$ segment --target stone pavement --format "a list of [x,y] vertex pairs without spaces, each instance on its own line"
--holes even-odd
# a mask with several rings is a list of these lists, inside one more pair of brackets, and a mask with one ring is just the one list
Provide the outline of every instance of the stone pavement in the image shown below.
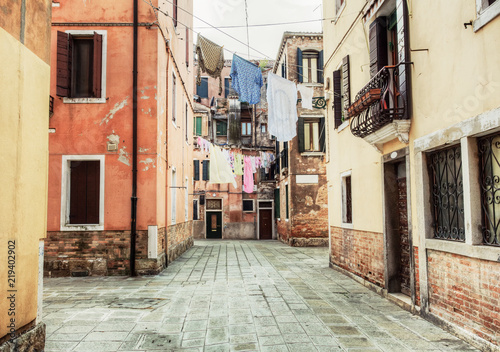
[[351,279],[328,267],[328,252],[326,248],[292,248],[275,241],[245,241],[206,240],[196,241],[194,246],[158,276],[134,278],[122,277],[70,278],[44,279],[44,321],[47,325],[46,351],[308,351],[473,351],[472,347],[428,322],[407,312]]

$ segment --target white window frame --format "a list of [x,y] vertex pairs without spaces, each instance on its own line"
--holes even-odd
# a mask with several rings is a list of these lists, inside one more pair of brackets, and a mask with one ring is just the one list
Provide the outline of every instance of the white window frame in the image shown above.
[[[62,160],[61,196],[61,204],[60,227],[61,231],[104,231],[104,196],[105,174],[105,155],[63,155]],[[70,206],[71,180],[71,161],[100,161],[99,196],[99,224],[69,224]]]
[[499,15],[500,15],[500,0],[498,0],[491,5],[486,6],[486,0],[476,0],[476,6],[477,18],[473,23],[474,33],[480,29]]
[[171,175],[171,183],[170,187],[171,191],[171,225],[175,225],[176,223],[176,214],[177,216],[176,207],[176,202],[177,198],[176,196],[177,190],[176,186],[177,182],[176,168],[172,166]]
[[97,98],[79,98],[63,97],[63,103],[68,103],[72,104],[79,103],[106,103],[106,78],[107,56],[107,30],[67,30],[64,32],[76,37],[91,36],[95,33],[94,32],[102,36],[102,55],[101,82],[101,97]]
[[336,11],[335,15],[334,24],[336,24],[342,13],[346,5],[347,0],[344,0],[343,4],[342,5],[340,4],[341,0],[335,0],[335,7]]
[[243,210],[243,212],[248,213],[254,213],[255,211],[255,200],[253,199],[243,199],[242,202],[242,209],[244,208],[243,205],[243,204],[246,200],[247,202],[250,201],[252,202],[252,210]]
[[346,196],[346,183],[345,181],[347,177],[351,177],[351,215],[352,219],[354,214],[353,209],[352,199],[354,198],[352,195],[352,170],[348,170],[340,174],[341,185],[340,183],[341,195],[341,227],[346,228],[353,229],[353,218],[351,223],[346,222],[347,213],[346,209],[347,205]]

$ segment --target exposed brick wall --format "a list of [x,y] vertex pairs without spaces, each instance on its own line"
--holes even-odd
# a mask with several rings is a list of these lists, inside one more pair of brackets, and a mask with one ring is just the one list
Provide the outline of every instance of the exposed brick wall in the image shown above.
[[384,287],[384,281],[383,234],[336,227],[331,227],[331,263],[357,275],[379,286]]
[[416,294],[415,304],[420,307],[420,285],[419,264],[419,257],[418,259],[419,253],[419,248],[417,247],[413,247],[414,256],[415,260],[414,259],[415,265],[415,296]]
[[431,313],[464,329],[496,345],[500,345],[500,263],[471,258],[449,253],[428,250],[429,309]]
[[168,263],[170,263],[179,257],[180,255],[193,246],[194,242],[192,233],[193,231],[193,221],[189,221],[181,223],[175,225],[169,226],[167,230],[167,236],[168,240],[167,251]]
[[[45,241],[44,275],[53,277],[64,276],[70,276],[73,271],[87,271],[89,276],[122,275],[128,275],[130,264],[130,231],[99,231],[83,232],[66,231],[62,232],[48,232]],[[148,260],[148,231],[137,231],[136,250],[136,257],[138,261],[144,260],[149,262],[141,266],[147,266],[149,271],[159,272],[164,267],[165,239],[165,228],[158,228],[158,259]]]

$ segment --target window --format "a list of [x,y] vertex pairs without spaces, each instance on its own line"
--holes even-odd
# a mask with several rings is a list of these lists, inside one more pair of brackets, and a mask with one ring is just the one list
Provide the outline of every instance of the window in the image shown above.
[[216,124],[216,135],[219,136],[227,136],[227,122],[225,121],[217,121]]
[[196,94],[201,98],[208,98],[208,77],[202,77],[201,80],[201,85],[198,86],[197,84],[196,88]]
[[63,102],[72,103],[80,103],[84,102],[93,103],[102,103],[106,101],[105,99],[106,49],[106,31],[98,30],[100,31],[79,31],[57,32],[57,65],[56,94],[65,98]]
[[210,180],[209,169],[209,160],[204,160],[202,161],[203,167],[202,174],[202,178],[204,181],[208,181]]
[[184,113],[185,119],[185,139],[187,143],[188,141],[188,135],[189,137],[188,130],[189,130],[188,125],[188,104],[186,101],[185,106],[185,115]]
[[174,124],[175,126],[176,122],[176,85],[177,87],[176,77],[174,73],[173,72],[172,81],[173,79],[172,90],[172,121]]
[[261,133],[263,134],[267,133],[267,124],[261,124]]
[[286,208],[286,220],[290,219],[289,218],[289,187],[287,183],[285,186]]
[[278,188],[277,187],[274,191],[274,195],[275,213],[275,217],[276,219],[280,219],[280,189]]
[[462,171],[461,145],[451,147],[427,154],[427,163],[429,170],[429,181],[431,188],[432,218],[433,222],[434,238],[438,239],[458,241],[465,241],[464,210],[463,185]]
[[478,147],[480,159],[480,184],[482,212],[482,240],[483,244],[488,245],[500,246],[500,201],[498,197],[500,190],[500,134],[495,134],[478,139]]
[[199,204],[197,199],[194,199],[193,202],[193,220],[199,220]]
[[189,217],[188,204],[189,196],[188,181],[188,177],[185,177],[185,189],[184,187],[185,195],[185,210],[184,208],[185,214],[185,221],[188,221]]
[[197,181],[200,179],[199,176],[199,171],[200,171],[199,169],[200,165],[199,160],[194,160],[194,180]]
[[254,212],[254,200],[243,200],[243,212]]
[[281,169],[288,168],[288,142],[283,142],[283,148],[281,152]]
[[62,181],[61,204],[61,231],[74,230],[103,230],[104,220],[104,155],[76,155],[74,156],[63,156],[62,161]]
[[324,118],[317,118],[299,117],[298,129],[299,147],[299,152],[323,152],[325,143]]
[[176,195],[177,191],[176,184],[176,172],[175,168],[172,169],[172,173],[171,188],[170,186],[171,192],[171,225],[176,224]]
[[342,224],[352,224],[352,200],[351,179],[351,175],[349,171],[348,173],[341,176],[342,200]]
[[302,83],[323,83],[323,51],[316,51],[312,50],[302,51],[299,47],[297,50],[298,74],[298,81]]
[[178,0],[173,0],[172,5],[173,3],[173,14],[172,18],[174,26],[175,27],[177,27],[178,21]]
[[287,64],[286,55],[285,55],[282,63],[281,64],[281,77],[286,78],[287,78]]
[[477,15],[477,19],[473,22],[474,32],[478,30],[495,18],[500,14],[500,0],[476,0]]
[[345,0],[335,0],[335,8],[336,12],[335,13],[337,17],[341,14],[340,13],[343,9],[345,5]]
[[224,87],[225,85],[224,93],[224,97],[227,98],[231,95],[236,95],[236,93],[232,88],[231,82],[231,78],[229,77],[225,77],[224,80]]
[[201,136],[202,134],[202,117],[200,116],[196,116],[194,119],[194,125],[195,129],[194,132],[196,136]]
[[250,136],[252,135],[251,126],[251,122],[242,121],[241,124],[241,135],[244,136]]

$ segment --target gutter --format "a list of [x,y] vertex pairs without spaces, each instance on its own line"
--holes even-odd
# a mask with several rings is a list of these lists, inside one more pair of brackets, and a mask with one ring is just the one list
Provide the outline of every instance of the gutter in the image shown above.
[[132,176],[131,216],[130,261],[130,275],[133,277],[137,275],[135,270],[136,250],[137,201],[137,75],[138,77],[137,68],[138,64],[137,60],[138,52],[138,0],[133,0],[133,151]]

